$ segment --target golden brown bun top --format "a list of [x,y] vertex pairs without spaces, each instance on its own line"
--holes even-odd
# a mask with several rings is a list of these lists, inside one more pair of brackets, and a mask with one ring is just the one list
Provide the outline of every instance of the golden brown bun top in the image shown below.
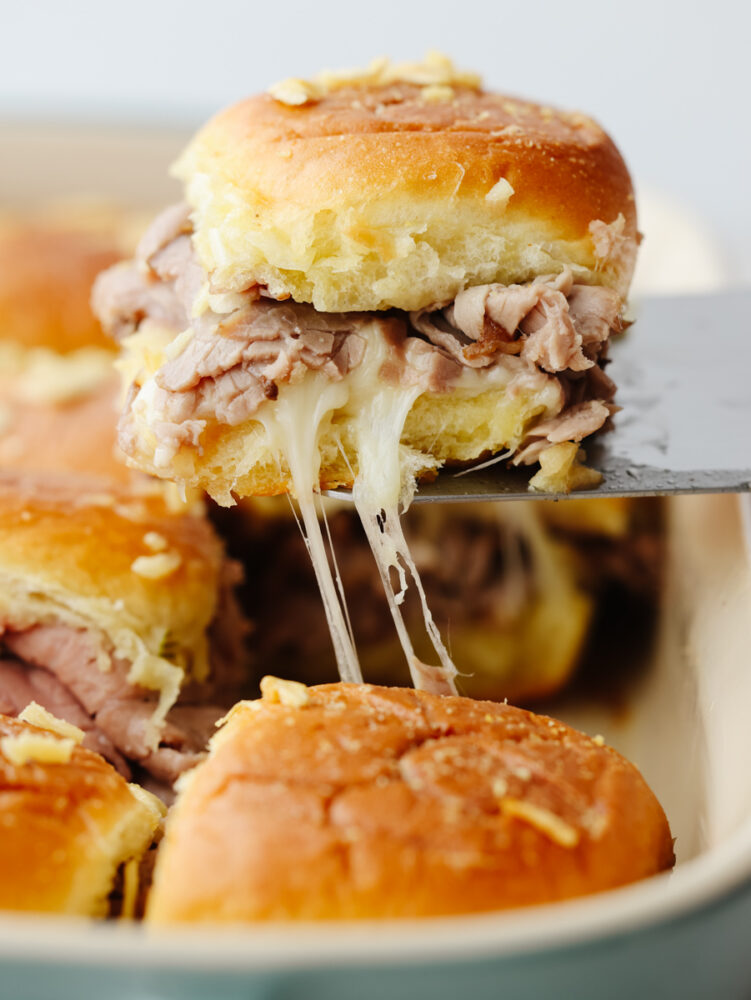
[[[489,92],[454,71],[431,77],[448,82],[422,84],[420,73],[371,74],[327,83],[287,81],[267,93],[244,100],[215,117],[199,134],[177,167],[196,212],[198,250],[218,286],[236,288],[254,277],[280,297],[285,291],[322,309],[420,308],[453,298],[461,287],[495,280],[520,281],[570,264],[580,269],[585,280],[612,284],[625,294],[633,268],[636,234],[636,214],[630,175],[617,149],[605,132],[588,117]],[[376,285],[369,290],[336,279],[336,268],[356,271]],[[600,228],[624,217],[615,253]],[[405,273],[403,283],[388,273],[392,267]]]
[[[0,908],[104,916],[107,911],[107,899],[118,864],[140,855],[151,842],[159,816],[133,794],[125,780],[100,755],[75,745],[55,761],[41,760],[50,745],[60,742],[53,734],[23,722],[0,715]],[[20,764],[26,751],[32,756]]]
[[125,459],[117,445],[117,414],[115,403],[119,389],[119,378],[114,370],[92,389],[87,385],[79,395],[59,402],[43,402],[34,395],[25,400],[23,391],[28,384],[32,389],[39,384],[34,378],[39,368],[28,378],[12,376],[6,380],[0,373],[0,409],[3,413],[3,422],[0,428],[0,469],[57,475],[71,473],[97,477],[125,484],[143,478],[125,465]]
[[566,898],[616,886],[669,868],[673,862],[671,838],[664,812],[636,769],[614,751],[556,721],[502,704],[436,696],[410,690],[336,684],[311,688],[265,678],[263,700],[238,704],[213,743],[210,758],[190,776],[169,821],[150,904],[150,917],[154,922],[419,916],[489,910]]
[[0,461],[0,468],[41,472],[78,472],[128,482],[133,478],[116,446],[117,396],[119,380],[114,370],[114,343],[104,334],[88,303],[93,280],[100,271],[132,252],[139,215],[112,206],[83,202],[79,204],[48,204],[22,215],[0,214]]
[[[635,230],[635,211],[629,174],[615,146],[603,130],[590,118],[502,95],[458,86],[451,100],[426,101],[421,87],[413,84],[393,84],[386,87],[345,87],[302,106],[287,105],[264,93],[241,102],[215,118],[203,140],[227,143],[227,159],[251,170],[273,169],[272,197],[298,202],[307,194],[317,199],[319,209],[338,204],[345,192],[353,199],[365,191],[399,189],[419,200],[429,192],[449,202],[459,186],[464,197],[484,198],[501,176],[513,186],[513,209],[543,220],[554,219],[560,238],[585,239],[592,219],[613,219],[621,212],[626,214],[632,234]],[[303,147],[306,155],[287,158],[282,152],[295,146]],[[274,148],[276,160],[265,160]],[[296,169],[284,168],[289,158]],[[257,164],[259,151],[264,162]]]
[[49,620],[101,630],[122,656],[135,660],[142,651],[156,656],[168,635],[170,647],[199,653],[215,609],[224,550],[206,518],[169,505],[160,486],[145,484],[142,494],[93,479],[0,475],[0,480],[0,613],[15,626]]
[[41,211],[28,218],[0,218],[0,341],[11,341],[29,347],[46,347],[65,354],[84,347],[113,348],[112,341],[105,335],[90,309],[89,300],[92,283],[99,272],[115,263],[131,250],[132,240],[127,234],[125,217],[114,210],[108,213],[71,210],[65,213],[51,210],[48,218]]

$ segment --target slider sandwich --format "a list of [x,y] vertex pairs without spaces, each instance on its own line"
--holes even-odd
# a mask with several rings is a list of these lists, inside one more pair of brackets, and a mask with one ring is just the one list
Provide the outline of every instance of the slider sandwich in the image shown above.
[[663,810],[637,769],[613,750],[557,721],[502,704],[366,685],[335,684],[312,688],[268,677],[262,682],[263,700],[238,704],[213,740],[209,758],[186,777],[166,827],[146,916],[152,924],[422,917],[495,910],[561,900],[614,888],[671,868],[674,860],[670,831]]
[[[175,166],[187,199],[160,216],[142,238],[134,260],[104,273],[94,288],[94,307],[106,330],[121,340],[127,399],[120,426],[120,444],[132,463],[148,472],[202,488],[223,505],[240,496],[292,493],[297,496],[343,679],[358,680],[361,674],[315,516],[313,493],[320,488],[350,486],[381,576],[414,682],[432,690],[452,691],[455,669],[432,620],[397,516],[420,479],[447,463],[464,465],[492,457],[538,468],[532,487],[563,492],[598,480],[581,462],[580,443],[609,421],[615,387],[604,371],[610,336],[622,328],[624,302],[635,263],[637,232],[632,182],[620,154],[605,132],[588,117],[485,91],[479,78],[435,54],[419,65],[375,61],[368,70],[286,81],[219,114],[199,133]],[[429,668],[415,653],[398,609],[410,576],[422,601],[426,628],[441,665]]]
[[133,915],[139,896],[139,867],[161,825],[163,808],[158,800],[142,788],[129,784],[102,757],[81,745],[85,733],[32,703],[24,712],[24,721],[0,716],[0,910],[34,911],[94,917]]
[[1,221],[0,232],[0,712],[16,716],[33,700],[84,731],[85,746],[105,756],[123,775],[139,777],[166,792],[175,776],[199,759],[214,720],[244,691],[246,626],[233,598],[240,568],[225,558],[222,546],[200,508],[181,503],[161,484],[128,470],[116,448],[116,402],[118,386],[113,347],[90,310],[89,297],[94,275],[132,249],[131,216],[112,209],[68,206]]
[[246,677],[245,625],[232,593],[239,574],[203,514],[170,507],[161,490],[135,491],[80,478],[1,474],[0,479],[0,712],[13,717],[21,713],[31,701],[84,731],[84,746],[101,754],[126,777],[139,776],[167,790],[177,775],[198,761],[216,720],[242,693]]

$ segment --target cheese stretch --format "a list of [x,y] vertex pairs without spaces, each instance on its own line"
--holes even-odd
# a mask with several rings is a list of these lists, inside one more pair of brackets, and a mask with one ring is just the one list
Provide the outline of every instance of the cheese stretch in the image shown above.
[[[414,494],[417,473],[436,466],[435,459],[400,445],[406,416],[423,390],[418,387],[407,388],[386,384],[379,377],[385,348],[381,337],[369,340],[364,361],[344,380],[333,382],[321,373],[311,373],[298,384],[281,387],[277,400],[260,408],[258,416],[273,447],[285,457],[300,512],[302,530],[322,596],[341,680],[359,683],[363,680],[333,548],[329,562],[321,524],[326,515],[319,501],[320,521],[316,509],[320,463],[319,441],[335,413],[352,410],[357,471],[354,479],[353,500],[376,561],[390,611],[416,688],[443,693],[456,693],[454,678],[458,674],[430,613],[420,577],[401,529],[400,511],[407,508]],[[419,594],[425,625],[440,663],[429,667],[417,658],[400,609],[410,578]],[[400,586],[396,592],[390,574],[395,571]]]
[[[364,357],[345,376],[334,380],[322,371],[309,370],[301,380],[279,385],[276,399],[263,401],[251,418],[257,434],[252,443],[258,454],[272,457],[289,471],[289,492],[297,499],[300,526],[320,590],[341,680],[356,683],[363,680],[345,597],[320,497],[322,454],[338,449],[345,469],[349,464],[353,483],[352,497],[376,562],[397,634],[416,688],[444,694],[454,693],[457,671],[431,615],[424,589],[401,527],[400,517],[413,499],[419,475],[438,469],[442,463],[424,444],[425,451],[402,444],[406,421],[422,396],[432,394],[419,372],[398,372],[391,345],[374,318],[372,331],[365,322],[358,332],[365,341]],[[513,450],[520,444],[529,418],[555,410],[558,386],[535,387],[530,396],[525,380],[512,386],[517,375],[511,366],[496,365],[488,370],[465,367],[453,378],[447,398],[471,405],[490,396],[494,397],[493,413],[498,441]],[[165,418],[158,401],[156,375],[166,356],[177,356],[189,340],[183,333],[166,346],[151,329],[129,337],[134,372],[138,369],[143,380],[130,410],[134,425],[145,440],[155,439],[154,467],[169,468],[173,453],[162,454],[154,429]],[[410,582],[419,598],[426,631],[438,663],[425,665],[416,655],[400,609]],[[230,492],[211,495],[222,504],[234,502]]]

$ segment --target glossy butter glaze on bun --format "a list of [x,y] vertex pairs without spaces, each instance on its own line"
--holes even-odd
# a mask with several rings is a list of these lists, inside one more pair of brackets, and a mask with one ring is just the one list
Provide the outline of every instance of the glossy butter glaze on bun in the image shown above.
[[263,700],[238,704],[214,740],[210,756],[186,781],[168,824],[147,914],[152,923],[412,917],[494,910],[565,899],[619,886],[672,867],[672,840],[663,810],[637,770],[615,751],[559,722],[501,704],[365,685],[329,685],[311,688],[267,677],[262,684]]

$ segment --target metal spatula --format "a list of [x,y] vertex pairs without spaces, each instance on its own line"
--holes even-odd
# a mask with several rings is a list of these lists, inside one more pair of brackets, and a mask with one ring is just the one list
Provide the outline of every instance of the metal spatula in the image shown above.
[[[751,490],[751,289],[736,292],[688,297],[669,297],[644,300],[637,309],[636,322],[613,345],[608,373],[618,386],[616,401],[623,409],[614,418],[614,430],[584,444],[588,465],[603,472],[602,484],[571,496],[630,496],[693,493],[745,492]],[[527,484],[535,469],[507,469],[501,464],[459,476],[446,469],[433,482],[422,485],[414,501],[453,502],[530,499],[549,499],[560,495],[530,491]],[[327,495],[349,500],[349,490],[335,490]]]

